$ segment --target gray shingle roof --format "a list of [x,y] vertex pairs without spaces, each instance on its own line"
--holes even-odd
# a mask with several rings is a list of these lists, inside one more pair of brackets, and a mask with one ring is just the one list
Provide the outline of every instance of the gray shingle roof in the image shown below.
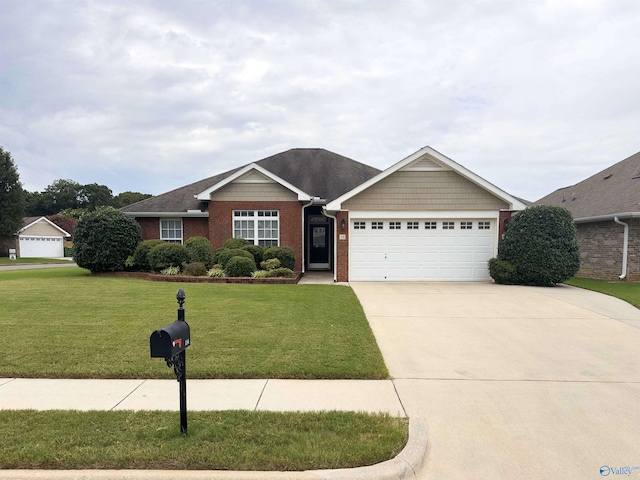
[[562,188],[536,201],[535,205],[557,205],[567,208],[572,214],[574,218],[583,218],[633,212],[640,212],[640,152],[631,156],[572,186]]
[[[380,170],[324,149],[292,149],[254,162],[294,186],[308,194],[329,200],[336,198],[378,174]],[[207,202],[198,201],[194,197],[244,167],[244,166],[199,181],[160,195],[149,198],[123,208],[122,211],[130,213],[177,212],[185,212],[189,210],[198,210],[207,211]]]

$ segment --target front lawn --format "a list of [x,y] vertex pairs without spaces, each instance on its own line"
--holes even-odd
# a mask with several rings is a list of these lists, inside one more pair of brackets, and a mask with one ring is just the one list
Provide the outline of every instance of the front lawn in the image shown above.
[[178,287],[186,291],[186,319],[191,328],[191,345],[187,350],[189,378],[340,378],[379,379],[389,377],[386,367],[359,302],[350,287],[330,285],[242,285],[228,284],[164,283],[125,278],[90,275],[86,270],[71,267],[62,269],[0,271],[0,327],[3,333],[3,360],[0,364],[0,377],[93,378],[173,378],[173,372],[162,360],[149,357],[149,336],[155,330],[175,320],[177,307],[175,296]]
[[235,411],[221,412],[189,412],[188,437],[181,437],[176,412],[140,411],[93,412],[59,411],[0,411],[0,469],[155,469],[178,470],[192,469],[211,470],[263,470],[296,471],[313,469],[346,468],[375,464],[396,457],[407,441],[407,420],[381,415],[368,415],[354,412],[286,413]]
[[602,293],[619,298],[633,305],[640,309],[640,283],[628,282],[600,280],[575,277],[565,282],[566,284]]

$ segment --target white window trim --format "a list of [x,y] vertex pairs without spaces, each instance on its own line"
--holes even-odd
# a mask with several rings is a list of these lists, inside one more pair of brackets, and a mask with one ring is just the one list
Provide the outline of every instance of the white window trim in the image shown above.
[[[235,236],[236,229],[235,220],[249,220],[253,221],[253,231],[254,235],[252,239],[246,239],[256,245],[260,245],[260,241],[266,242],[267,241],[276,241],[276,246],[280,246],[280,214],[279,210],[269,209],[251,210],[253,209],[237,209],[232,211],[232,234],[234,238],[240,238]],[[259,230],[258,222],[261,220],[273,220],[277,221],[277,238],[263,238],[259,237]],[[254,215],[246,216],[236,216],[236,212],[252,212]],[[261,216],[257,212],[270,212],[275,213],[275,215]]]
[[[159,238],[164,241],[178,243],[182,244],[184,236],[183,229],[184,227],[182,218],[167,218],[165,219],[161,218],[159,224]],[[173,238],[163,238],[163,230],[169,230],[167,229],[163,229],[163,222],[167,222],[170,221],[174,221],[180,222],[180,238],[175,237]]]

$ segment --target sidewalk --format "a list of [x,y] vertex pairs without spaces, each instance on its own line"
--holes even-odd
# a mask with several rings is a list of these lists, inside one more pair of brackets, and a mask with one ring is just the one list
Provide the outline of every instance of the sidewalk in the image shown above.
[[[273,411],[308,411],[329,410],[362,411],[370,413],[383,412],[393,416],[407,417],[391,380],[229,380],[188,380],[187,385],[187,410],[228,410],[233,409]],[[0,409],[32,409],[41,410],[58,409],[91,410],[179,410],[179,386],[177,380],[101,380],[0,378]]]

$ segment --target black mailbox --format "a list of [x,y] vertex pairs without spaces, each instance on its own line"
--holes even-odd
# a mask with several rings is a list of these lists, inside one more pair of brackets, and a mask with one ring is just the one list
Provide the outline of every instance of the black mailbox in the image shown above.
[[187,348],[190,344],[190,327],[184,320],[178,320],[153,332],[150,337],[151,358],[168,358],[176,356]]

